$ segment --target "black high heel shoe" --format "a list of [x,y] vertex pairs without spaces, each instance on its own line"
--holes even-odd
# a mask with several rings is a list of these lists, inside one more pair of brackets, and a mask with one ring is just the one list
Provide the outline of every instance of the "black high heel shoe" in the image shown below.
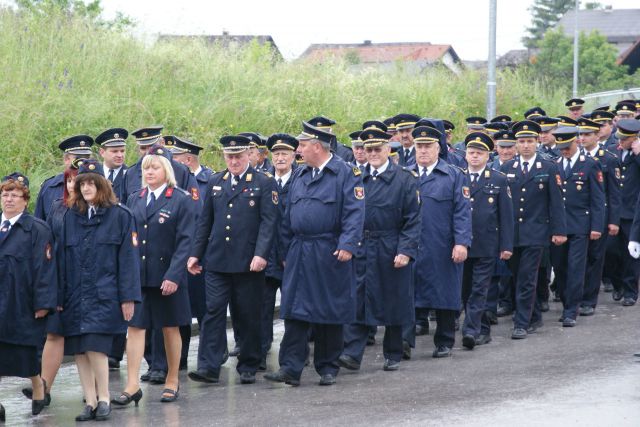
[[119,398],[111,399],[111,403],[114,405],[123,407],[129,405],[133,401],[137,407],[143,395],[142,389],[140,389],[132,395],[126,392],[122,392]]
[[41,378],[42,381],[44,394],[45,398],[44,398],[40,400],[32,399],[32,415],[38,415],[45,407],[47,403],[46,396],[46,391],[47,387],[46,380],[45,380]]
[[0,406],[0,422],[4,423],[6,420],[6,416],[5,409],[1,403]]

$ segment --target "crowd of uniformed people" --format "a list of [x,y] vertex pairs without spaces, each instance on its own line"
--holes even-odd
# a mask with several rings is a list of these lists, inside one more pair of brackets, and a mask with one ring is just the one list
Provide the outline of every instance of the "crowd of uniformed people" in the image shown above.
[[[128,168],[124,163],[128,130],[112,127],[96,137],[77,135],[60,142],[65,170],[42,183],[33,215],[26,210],[30,199],[29,179],[18,171],[1,179],[0,262],[0,376],[31,378],[31,387],[23,389],[35,416],[51,403],[52,386],[64,355],[74,356],[85,403],[76,421],[108,419],[112,408],[140,404],[140,380],[163,385],[159,400],[174,403],[180,395],[179,371],[186,369],[192,319],[197,319],[200,331],[197,361],[187,377],[201,383],[218,383],[222,364],[235,355],[240,384],[254,384],[257,372],[267,370],[267,356],[273,340],[273,320],[277,291],[281,293],[280,314],[285,326],[276,369],[263,375],[265,380],[299,386],[302,371],[311,359],[322,385],[334,385],[340,368],[359,370],[367,345],[374,343],[378,326],[383,326],[383,371],[398,371],[401,361],[410,359],[417,335],[434,334],[434,358],[450,357],[458,329],[466,350],[491,343],[491,327],[499,317],[513,316],[512,339],[523,339],[540,329],[551,299],[562,303],[561,325],[574,328],[580,316],[593,316],[601,288],[626,307],[637,303],[640,248],[640,210],[637,206],[640,186],[640,102],[626,100],[585,113],[582,98],[567,101],[568,115],[553,117],[539,107],[530,108],[519,122],[504,114],[491,119],[468,117],[464,142],[452,142],[453,122],[403,113],[383,121],[369,120],[350,135],[350,147],[336,140],[333,120],[320,116],[304,121],[300,135],[245,133],[220,138],[226,169],[217,174],[199,162],[202,147],[181,137],[163,135],[161,125],[134,130],[140,160]],[[110,396],[109,369],[117,369],[126,352],[127,378],[124,390]],[[227,309],[231,312],[235,346],[229,353],[226,333]],[[0,404],[0,421],[5,421],[5,409]],[[141,376],[142,358],[149,367]]]

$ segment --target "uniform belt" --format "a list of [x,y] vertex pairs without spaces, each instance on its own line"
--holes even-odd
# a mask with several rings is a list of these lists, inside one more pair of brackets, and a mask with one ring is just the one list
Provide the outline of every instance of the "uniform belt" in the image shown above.
[[295,237],[301,240],[308,240],[325,239],[329,239],[336,238],[340,235],[339,234],[338,232],[326,232],[328,233],[308,234],[296,234]]
[[399,234],[399,230],[364,230],[363,234],[365,239],[370,238],[374,239],[377,238],[386,237],[390,237],[395,236]]

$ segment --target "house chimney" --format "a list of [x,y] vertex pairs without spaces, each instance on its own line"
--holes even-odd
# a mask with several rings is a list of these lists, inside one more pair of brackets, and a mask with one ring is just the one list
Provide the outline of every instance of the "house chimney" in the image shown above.
[[362,44],[367,45],[371,45],[372,43],[372,41],[370,40],[364,40],[364,43]]

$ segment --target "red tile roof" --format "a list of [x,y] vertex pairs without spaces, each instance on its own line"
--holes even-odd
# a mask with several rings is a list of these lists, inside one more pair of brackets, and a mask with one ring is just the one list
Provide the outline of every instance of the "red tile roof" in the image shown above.
[[439,60],[449,51],[455,60],[459,62],[459,58],[453,49],[451,45],[436,45],[429,43],[382,43],[374,44],[366,42],[362,44],[313,44],[307,48],[301,56],[302,57],[317,61],[323,60],[329,57],[341,57],[353,51],[362,63],[380,63],[391,62],[399,60],[435,62]]

